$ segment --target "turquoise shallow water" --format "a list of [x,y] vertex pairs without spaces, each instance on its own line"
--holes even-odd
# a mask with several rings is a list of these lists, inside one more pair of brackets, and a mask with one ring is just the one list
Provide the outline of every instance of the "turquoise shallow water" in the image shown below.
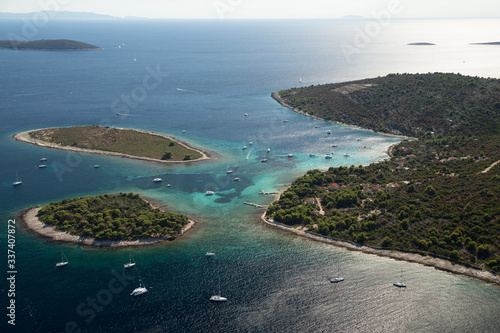
[[[260,190],[278,191],[311,168],[325,169],[330,166],[368,164],[384,158],[386,149],[398,139],[344,126],[329,124],[298,115],[278,105],[270,96],[270,92],[298,85],[301,76],[305,85],[382,75],[396,70],[417,71],[433,68],[483,75],[484,68],[497,69],[498,50],[476,51],[461,46],[472,60],[452,66],[455,54],[439,48],[439,57],[419,53],[420,62],[412,62],[412,52],[394,42],[403,40],[395,31],[415,31],[416,22],[398,22],[384,35],[348,64],[337,45],[351,40],[355,25],[332,21],[195,22],[191,21],[77,22],[53,21],[37,33],[39,38],[67,37],[103,46],[103,51],[77,53],[55,52],[0,52],[2,66],[0,164],[1,245],[7,250],[7,221],[26,208],[67,197],[114,192],[136,191],[198,221],[195,228],[177,241],[152,247],[114,250],[100,250],[46,242],[17,227],[16,240],[17,279],[16,283],[17,327],[1,326],[16,332],[60,332],[73,323],[84,332],[321,332],[473,332],[496,332],[499,328],[500,288],[418,265],[347,251],[297,237],[269,227],[257,221],[262,210],[244,205],[244,201],[267,205],[273,197],[257,195]],[[34,128],[85,124],[104,124],[148,130],[173,135],[213,153],[217,160],[191,164],[169,166],[113,157],[71,153],[34,147],[11,139],[13,133]],[[128,296],[137,285],[139,272],[150,292],[141,299]],[[402,270],[409,288],[397,291],[391,286]],[[20,31],[23,22],[9,21],[1,26],[0,32]],[[132,253],[138,268],[127,275],[121,268]],[[224,304],[211,304],[207,298],[219,291],[230,300]],[[145,89],[144,80],[154,73],[161,74],[154,89]],[[63,269],[54,268],[62,249],[71,263]],[[327,280],[340,269],[347,281],[335,286]],[[451,25],[474,32],[478,25],[460,21]],[[50,165],[45,169],[34,168],[40,157],[47,157]],[[339,144],[331,161],[321,156],[332,151],[332,143]],[[22,187],[10,186],[17,173],[23,178]],[[1,284],[2,302],[7,302],[7,284]],[[155,185],[151,180],[159,175],[165,182]],[[209,198],[203,194],[209,188],[217,193]],[[215,251],[216,257],[205,258],[206,251]]]

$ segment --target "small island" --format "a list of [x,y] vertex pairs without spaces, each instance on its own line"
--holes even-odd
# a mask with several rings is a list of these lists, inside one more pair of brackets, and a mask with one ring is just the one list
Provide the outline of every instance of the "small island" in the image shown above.
[[278,102],[296,112],[320,119],[358,126],[378,132],[414,137],[391,147],[389,159],[366,166],[331,167],[326,171],[312,170],[292,183],[267,210],[262,221],[296,233],[347,248],[419,263],[500,284],[500,159],[500,80],[442,73],[427,74],[391,74],[385,77],[350,82],[295,88],[272,93]]
[[89,153],[114,155],[123,157],[163,163],[181,163],[205,160],[210,158],[207,153],[171,137],[161,134],[133,129],[106,127],[93,125],[85,126],[50,128],[34,130],[16,134],[12,136],[17,140],[45,147]]
[[66,39],[47,40],[43,40],[29,41],[7,40],[0,40],[0,49],[25,50],[100,50],[101,48],[97,46],[77,41]]
[[474,43],[470,43],[473,45],[500,45],[500,41],[496,41],[498,42],[486,42]]
[[113,194],[69,198],[40,207],[29,209],[21,214],[21,220],[29,231],[50,240],[99,247],[119,247],[145,245],[174,239],[192,227],[194,222],[189,220],[187,216],[163,211],[155,207],[149,202],[141,198],[138,194],[130,193]]
[[436,44],[428,42],[416,42],[412,43],[408,43],[407,45],[414,46],[429,46],[436,45]]

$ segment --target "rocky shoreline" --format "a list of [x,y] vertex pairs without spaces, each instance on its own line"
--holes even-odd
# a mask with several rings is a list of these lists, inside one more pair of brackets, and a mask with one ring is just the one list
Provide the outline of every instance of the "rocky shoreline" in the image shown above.
[[[500,276],[487,271],[467,267],[442,259],[427,255],[427,256],[411,253],[389,250],[376,249],[371,247],[346,241],[339,240],[316,234],[308,231],[304,228],[297,228],[276,222],[266,218],[266,211],[259,217],[262,222],[268,225],[312,240],[330,244],[334,246],[344,248],[353,251],[359,251],[365,253],[404,261],[408,262],[421,264],[427,266],[433,267],[436,269],[462,275],[490,283],[500,285]],[[287,189],[285,188],[277,195],[275,200],[279,200],[280,195]]]
[[38,206],[21,212],[20,219],[23,226],[30,232],[36,235],[53,242],[67,243],[91,247],[104,248],[117,248],[143,246],[151,245],[173,240],[183,235],[195,225],[195,222],[191,220],[184,227],[180,235],[176,237],[149,238],[131,241],[126,241],[96,240],[95,238],[72,235],[66,232],[57,230],[55,226],[49,225],[40,221],[37,217],[38,211],[44,206]]

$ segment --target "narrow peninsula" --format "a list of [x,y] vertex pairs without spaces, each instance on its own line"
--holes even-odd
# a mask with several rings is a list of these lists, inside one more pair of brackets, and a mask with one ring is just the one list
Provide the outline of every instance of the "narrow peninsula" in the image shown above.
[[161,163],[183,163],[210,159],[209,154],[171,137],[156,133],[132,129],[105,127],[92,125],[86,126],[49,128],[29,131],[16,134],[12,136],[17,140],[45,147],[82,152],[87,153],[112,155]]
[[29,41],[7,40],[0,40],[0,49],[23,50],[100,50],[101,48],[97,46],[77,41],[66,39],[47,40],[43,40]]
[[149,202],[141,198],[138,194],[130,193],[114,194],[69,198],[40,207],[36,207],[23,212],[20,218],[29,231],[52,241],[65,242],[96,247],[119,247],[148,245],[154,243],[173,240],[193,226],[194,222],[189,220],[187,216],[163,211],[155,207]]
[[385,77],[349,82],[289,89],[272,94],[278,102],[301,114],[357,126],[383,133],[411,136],[414,140],[405,140],[391,148],[391,159],[365,166],[330,167],[327,171],[313,170],[293,182],[267,210],[262,220],[296,232],[353,249],[425,264],[500,284],[500,136],[500,80],[465,76],[457,74],[434,73],[430,74],[391,74]]

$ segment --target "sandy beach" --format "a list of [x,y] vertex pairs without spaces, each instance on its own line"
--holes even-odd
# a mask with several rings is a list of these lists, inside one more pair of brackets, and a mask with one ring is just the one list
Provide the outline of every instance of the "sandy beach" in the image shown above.
[[38,212],[43,206],[39,206],[23,211],[20,215],[20,219],[23,226],[30,232],[36,235],[53,242],[67,243],[91,247],[108,248],[134,247],[151,245],[176,239],[184,234],[194,226],[195,222],[191,220],[184,227],[180,235],[175,237],[150,238],[131,241],[120,241],[98,240],[88,237],[77,236],[58,230],[53,226],[51,226],[40,221],[36,216]]
[[203,156],[197,159],[182,161],[175,161],[161,160],[145,157],[131,155],[120,153],[98,150],[88,149],[75,147],[63,146],[35,139],[30,136],[30,132],[41,130],[43,129],[32,130],[18,133],[12,136],[14,139],[22,142],[28,143],[42,147],[64,150],[84,153],[106,155],[116,156],[133,159],[166,164],[189,163],[215,159],[210,154],[192,146],[176,138],[161,134],[147,131],[125,128],[116,128],[120,130],[129,130],[148,134],[157,135],[173,141],[180,145],[193,150],[201,154]]
[[312,240],[327,243],[339,247],[354,251],[359,251],[364,253],[371,254],[424,265],[433,267],[437,269],[449,272],[456,274],[460,274],[494,284],[500,285],[500,276],[483,270],[479,270],[452,263],[446,260],[437,258],[430,256],[425,256],[417,254],[401,252],[392,250],[384,250],[376,249],[366,246],[345,241],[337,240],[307,232],[307,230],[295,228],[274,221],[266,218],[265,211],[260,218],[263,223]]

